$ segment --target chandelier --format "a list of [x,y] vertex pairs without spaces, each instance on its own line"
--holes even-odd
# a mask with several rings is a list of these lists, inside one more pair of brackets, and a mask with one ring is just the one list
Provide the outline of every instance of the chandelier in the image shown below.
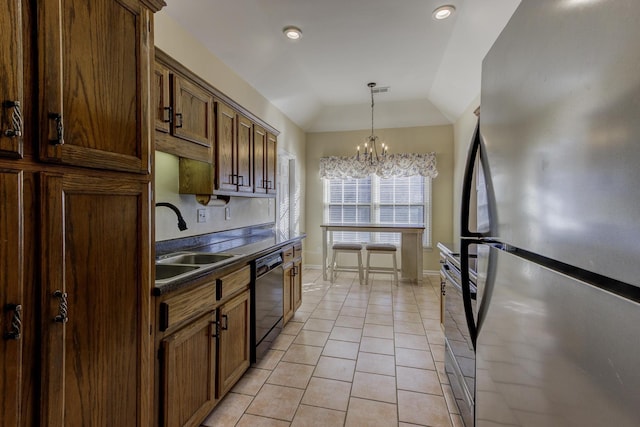
[[[365,138],[364,147],[364,153],[362,158],[360,152],[360,145],[357,146],[357,160],[367,162],[374,164],[379,162],[383,159],[386,158],[389,146],[382,142],[374,133],[374,89],[377,83],[371,82],[366,85],[370,88],[371,98],[371,135]],[[380,152],[378,152],[377,142],[380,142]]]

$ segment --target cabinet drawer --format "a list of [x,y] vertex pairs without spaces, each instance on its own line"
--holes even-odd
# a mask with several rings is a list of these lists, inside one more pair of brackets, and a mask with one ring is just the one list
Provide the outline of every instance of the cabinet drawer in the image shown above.
[[239,290],[250,284],[251,277],[250,274],[250,267],[247,266],[230,274],[217,279],[216,284],[216,292],[217,300],[221,300],[233,294]]
[[199,314],[211,310],[216,302],[216,288],[212,283],[189,291],[168,299],[160,304],[160,330],[164,331],[177,324],[189,318],[193,318]]
[[294,246],[290,246],[285,248],[284,247],[282,254],[283,258],[283,262],[286,263],[291,262],[294,258]]
[[297,258],[301,257],[302,253],[302,245],[301,243],[297,243],[294,245],[290,246],[283,249],[283,262],[286,263],[290,262]]

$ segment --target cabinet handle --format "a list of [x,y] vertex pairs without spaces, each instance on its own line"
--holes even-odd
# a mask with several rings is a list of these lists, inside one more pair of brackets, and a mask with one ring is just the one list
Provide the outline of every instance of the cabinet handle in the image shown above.
[[56,129],[56,138],[49,141],[51,145],[63,145],[64,143],[63,132],[64,134],[62,116],[60,113],[49,113],[48,118],[55,121]]
[[222,321],[221,324],[221,330],[228,330],[228,316],[226,315],[221,315],[223,323]]
[[64,323],[68,322],[68,293],[57,290],[53,292],[53,296],[59,299],[58,315],[55,316],[53,320],[58,323]]
[[211,324],[212,324],[214,329],[214,333],[212,335],[213,338],[218,338],[220,330],[219,327],[219,322],[215,321],[212,321]]
[[11,119],[12,129],[8,129],[3,132],[5,136],[10,138],[22,136],[22,130],[23,124],[22,120],[21,105],[20,101],[13,101],[7,100],[3,102],[3,107],[6,109],[13,108]]
[[171,106],[167,107],[164,107],[165,117],[167,117],[163,119],[164,124],[165,123],[172,123],[173,121],[173,107]]
[[177,119],[179,119],[178,123],[174,126],[177,128],[182,128],[183,126],[183,114],[181,113],[176,113],[175,115]]
[[238,185],[240,186],[244,186],[244,176],[237,175],[239,176],[237,176],[239,180],[239,181]]
[[291,275],[294,276],[296,276],[298,274],[297,270],[297,266],[293,266],[291,271]]
[[19,340],[21,336],[21,325],[22,327],[21,318],[22,306],[18,304],[8,304],[4,307],[6,312],[13,311],[11,323],[11,329],[3,335],[6,340]]

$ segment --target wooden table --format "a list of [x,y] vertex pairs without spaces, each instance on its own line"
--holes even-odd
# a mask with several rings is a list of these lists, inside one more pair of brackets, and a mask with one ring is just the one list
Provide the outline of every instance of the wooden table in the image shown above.
[[378,233],[382,232],[401,233],[401,280],[421,284],[423,276],[423,253],[422,238],[425,226],[421,224],[398,225],[394,224],[348,224],[326,223],[321,225],[322,233],[322,257],[323,279],[327,281],[327,274],[329,265],[328,248],[333,247],[333,236],[332,232],[337,231],[372,232]]

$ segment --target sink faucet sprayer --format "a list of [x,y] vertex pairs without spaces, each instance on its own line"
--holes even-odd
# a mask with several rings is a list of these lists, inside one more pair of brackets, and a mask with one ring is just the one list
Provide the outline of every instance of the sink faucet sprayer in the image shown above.
[[167,207],[173,210],[176,214],[178,218],[178,227],[180,231],[183,231],[187,229],[187,225],[179,209],[174,205],[170,203],[164,202],[159,202],[161,203],[156,203],[156,207],[162,206]]

